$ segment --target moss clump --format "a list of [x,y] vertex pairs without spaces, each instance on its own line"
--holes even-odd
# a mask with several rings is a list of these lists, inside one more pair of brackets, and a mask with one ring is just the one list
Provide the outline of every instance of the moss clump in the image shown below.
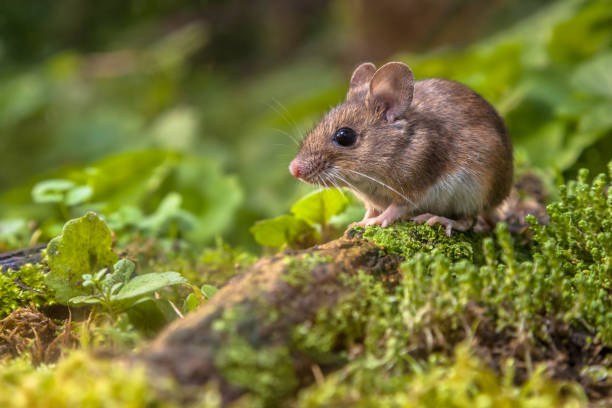
[[501,378],[478,359],[471,355],[466,345],[461,345],[456,350],[454,359],[448,359],[443,356],[432,356],[427,363],[413,363],[413,370],[406,374],[380,375],[380,364],[372,360],[367,361],[361,360],[351,363],[340,372],[327,377],[323,381],[300,392],[295,407],[345,406],[358,407],[395,407],[406,406],[416,408],[450,407],[457,408],[488,407],[522,407],[537,408],[586,406],[586,399],[580,388],[568,383],[550,381],[543,373],[543,368],[538,370],[520,386],[514,385],[512,368],[509,364]]
[[612,298],[609,293],[612,288],[612,190],[607,187],[612,179],[612,162],[609,162],[609,175],[599,174],[591,183],[587,183],[588,171],[580,170],[578,179],[560,188],[560,201],[552,204],[547,207],[551,222],[546,226],[538,225],[534,217],[529,217],[528,221],[535,232],[534,264],[540,274],[557,287],[554,294],[560,307],[565,313],[565,318],[585,326],[607,345],[612,345]]
[[296,389],[298,382],[294,372],[293,361],[287,346],[274,346],[255,349],[243,338],[237,336],[231,338],[219,351],[215,359],[215,364],[220,370],[227,381],[234,385],[242,388],[260,398],[268,404],[282,399]]
[[478,263],[481,259],[480,247],[482,239],[481,235],[470,232],[464,233],[454,231],[450,237],[446,236],[444,228],[438,225],[431,227],[427,225],[418,225],[412,222],[398,222],[384,229],[377,226],[370,226],[364,229],[359,227],[357,231],[363,231],[363,237],[372,240],[378,245],[390,252],[408,258],[417,253],[430,252],[436,248],[453,261],[464,259]]
[[[293,347],[310,357],[319,364],[328,364],[332,362],[347,361],[349,353],[352,347],[365,341],[380,339],[382,333],[372,336],[368,336],[369,330],[374,327],[369,324],[373,322],[372,313],[384,319],[380,313],[392,312],[396,301],[391,298],[382,283],[372,276],[361,272],[353,276],[345,276],[343,284],[349,289],[348,293],[331,308],[320,308],[314,321],[308,321],[295,327],[292,334]],[[386,324],[385,320],[381,320],[381,324]]]
[[[0,405],[4,408],[23,408],[27,407],[48,408],[97,407],[130,407],[134,408],[157,407],[170,407],[186,406],[161,399],[147,378],[143,367],[126,368],[117,362],[94,359],[84,351],[73,352],[55,366],[42,366],[34,369],[25,358],[16,359],[0,367]],[[214,391],[206,390],[197,407],[220,407],[220,400]]]
[[4,271],[0,268],[0,319],[5,317],[14,310],[20,307],[25,307],[31,304],[37,307],[54,304],[54,298],[48,294],[49,290],[45,284],[44,275],[44,267],[40,264],[26,264],[16,271],[12,270]]
[[252,344],[246,339],[247,334],[241,333],[245,328],[252,327],[255,320],[254,313],[239,306],[224,312],[222,316],[213,322],[213,329],[220,335],[223,346],[215,356],[214,364],[228,382],[251,393],[257,400],[267,404],[278,402],[294,391],[298,384],[297,378],[294,371],[293,360],[288,346],[281,344],[277,346],[260,346],[256,344]]

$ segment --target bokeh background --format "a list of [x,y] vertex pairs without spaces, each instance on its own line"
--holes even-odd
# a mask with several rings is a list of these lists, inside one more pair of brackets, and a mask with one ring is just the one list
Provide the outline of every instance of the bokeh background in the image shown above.
[[42,242],[57,234],[65,221],[92,209],[103,215],[116,233],[127,231],[150,238],[183,239],[193,246],[211,245],[219,237],[234,245],[255,247],[248,228],[257,220],[287,213],[291,203],[313,188],[294,181],[286,170],[299,141],[325,111],[342,100],[353,68],[364,60],[378,64],[397,59],[411,65],[417,79],[438,76],[465,82],[491,101],[506,119],[515,145],[517,171],[536,171],[551,186],[575,174],[579,166],[602,172],[612,155],[612,1],[410,0],[250,0],[111,0],[96,2],[73,0],[2,1],[0,13],[0,251]]

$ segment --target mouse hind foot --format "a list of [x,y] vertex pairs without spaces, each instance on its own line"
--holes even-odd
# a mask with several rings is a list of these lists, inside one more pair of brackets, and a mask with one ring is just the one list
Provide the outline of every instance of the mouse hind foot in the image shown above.
[[476,219],[473,217],[466,217],[459,220],[454,220],[444,217],[428,213],[424,213],[414,217],[412,219],[415,223],[420,224],[426,223],[430,226],[437,224],[439,224],[445,227],[445,231],[447,236],[451,236],[452,230],[454,229],[458,231],[466,231],[473,227]]

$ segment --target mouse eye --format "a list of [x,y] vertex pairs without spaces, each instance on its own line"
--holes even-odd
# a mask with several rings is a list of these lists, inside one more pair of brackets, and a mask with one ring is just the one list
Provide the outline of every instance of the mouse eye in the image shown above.
[[346,147],[351,146],[356,142],[357,136],[356,132],[352,128],[344,127],[337,130],[334,135],[332,141],[337,145],[342,147]]

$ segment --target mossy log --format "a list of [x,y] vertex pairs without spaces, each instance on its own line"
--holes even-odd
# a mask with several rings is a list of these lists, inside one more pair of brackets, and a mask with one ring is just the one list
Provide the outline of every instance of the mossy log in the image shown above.
[[[360,273],[369,275],[391,287],[399,275],[398,265],[413,253],[437,248],[452,260],[466,259],[471,262],[481,256],[482,233],[454,234],[449,238],[440,231],[422,226],[416,227],[410,223],[403,223],[384,230],[378,229],[363,234],[362,230],[352,230],[339,239],[302,251],[289,251],[273,257],[261,259],[248,270],[230,281],[204,306],[166,328],[151,345],[136,358],[144,361],[154,376],[170,376],[186,389],[212,382],[218,384],[223,400],[228,402],[247,392],[266,397],[282,398],[313,381],[323,371],[341,367],[347,361],[337,361],[338,354],[330,353],[329,360],[319,355],[314,359],[294,344],[296,328],[305,323],[315,321],[321,310],[332,310],[339,301],[353,290],[348,281]],[[497,215],[497,221],[505,221],[510,231],[520,235],[526,231],[525,217],[527,213],[535,214],[541,221],[546,222],[546,213],[541,199],[530,194],[522,197],[515,191]]]
[[[264,353],[277,352],[290,343],[293,329],[299,324],[315,318],[317,312],[323,308],[330,308],[350,289],[344,284],[345,278],[358,272],[374,275],[391,282],[402,257],[387,253],[372,242],[347,235],[337,240],[302,251],[297,251],[262,259],[252,266],[248,271],[232,280],[203,307],[167,328],[141,356],[156,375],[169,375],[184,386],[204,384],[211,380],[219,384],[222,397],[227,401],[233,399],[252,386],[248,384],[236,385],[241,383],[239,370],[240,361],[231,361],[235,356],[228,355],[237,338],[245,339],[250,349]],[[288,367],[288,381],[294,384],[268,384],[281,389],[269,390],[280,394],[307,378],[312,378],[311,363],[305,355],[290,355],[294,367]],[[256,371],[259,364],[266,364],[265,361],[241,361]],[[251,378],[256,383],[257,372],[253,372]],[[276,362],[279,370],[283,370],[283,365]],[[229,316],[232,311],[239,311],[237,315]]]

